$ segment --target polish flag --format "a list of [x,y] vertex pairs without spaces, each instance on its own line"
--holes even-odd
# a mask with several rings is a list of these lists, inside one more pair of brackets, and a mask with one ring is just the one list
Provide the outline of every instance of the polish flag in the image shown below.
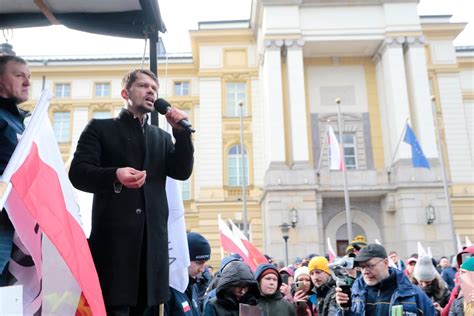
[[343,163],[343,157],[341,148],[336,136],[331,126],[328,126],[328,141],[330,153],[330,170],[338,170],[342,171],[344,166]]
[[327,239],[327,243],[328,249],[329,260],[328,260],[330,263],[334,261],[334,259],[336,256],[336,254],[331,244],[329,236]]
[[[0,209],[4,205],[13,224],[15,231],[25,251],[31,256],[36,272],[35,277],[22,281],[18,280],[16,284],[23,284],[23,301],[25,315],[37,309],[39,304],[42,315],[106,315],[102,294],[97,274],[88,245],[87,240],[81,226],[78,206],[74,199],[73,188],[68,179],[48,116],[48,110],[51,93],[45,90],[38,102],[30,122],[19,142],[2,176],[2,181],[8,185],[0,201]],[[34,297],[28,290],[39,282],[41,284],[39,293]]]
[[229,220],[230,223],[234,234],[236,236],[240,239],[247,250],[249,254],[249,262],[246,262],[251,268],[254,272],[256,270],[257,266],[263,263],[268,263],[268,261],[264,255],[251,243],[238,227],[234,224],[232,220]]
[[244,260],[247,264],[249,261],[249,253],[247,249],[244,245],[240,238],[233,233],[225,222],[221,218],[219,213],[218,218],[219,232],[221,244],[223,250],[229,253],[238,253]]

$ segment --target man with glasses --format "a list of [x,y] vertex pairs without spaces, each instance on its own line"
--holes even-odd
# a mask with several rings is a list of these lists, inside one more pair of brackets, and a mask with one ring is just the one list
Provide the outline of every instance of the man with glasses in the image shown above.
[[[340,309],[338,315],[369,315],[422,315],[427,316],[432,315],[436,315],[434,307],[428,297],[417,287],[411,283],[403,273],[397,269],[389,267],[389,262],[386,250],[383,246],[376,244],[370,244],[357,254],[355,261],[362,274],[354,283],[351,290],[351,296],[352,302],[350,307]],[[336,288],[336,301],[340,306],[349,302],[349,296],[345,293],[340,288]]]

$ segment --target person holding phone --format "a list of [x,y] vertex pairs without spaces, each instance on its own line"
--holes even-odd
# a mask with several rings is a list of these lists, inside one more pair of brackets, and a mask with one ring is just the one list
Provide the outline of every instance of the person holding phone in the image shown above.
[[406,315],[415,315],[432,316],[436,315],[435,309],[431,301],[421,289],[411,283],[401,270],[390,267],[387,252],[383,246],[376,244],[369,244],[359,252],[355,258],[356,265],[361,269],[362,275],[356,280],[351,289],[351,295],[352,301],[350,307],[342,308],[345,304],[349,302],[349,295],[343,292],[341,288],[336,288],[336,301],[341,307],[338,311],[338,315],[350,316],[361,315],[371,316],[388,315],[392,315],[396,312]]
[[295,281],[293,284],[293,300],[296,307],[296,316],[317,316],[317,302],[316,293],[312,292],[313,286],[310,276],[309,271],[307,266],[302,266],[295,271]]
[[280,290],[283,294],[285,299],[290,302],[293,303],[293,297],[291,291],[291,285],[292,285],[294,281],[293,277],[294,275],[294,271],[290,268],[287,267],[280,269],[279,273],[282,279],[282,283],[280,287]]
[[282,283],[282,278],[273,264],[266,263],[268,264],[262,264],[258,266],[255,272],[255,277],[258,283],[259,289],[259,294],[257,298],[259,307],[263,310],[263,316],[292,316],[296,315],[294,305],[284,299],[283,294],[280,290]]

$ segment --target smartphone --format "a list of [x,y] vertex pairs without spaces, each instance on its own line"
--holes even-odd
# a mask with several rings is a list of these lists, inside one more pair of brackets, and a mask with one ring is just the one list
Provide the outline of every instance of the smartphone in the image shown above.
[[298,282],[297,283],[296,287],[297,285],[296,291],[304,291],[304,282],[300,282],[302,281]]
[[280,276],[282,281],[282,283],[287,284],[288,284],[288,276],[289,278],[288,274],[284,273],[283,272]]
[[342,289],[342,292],[348,295],[349,299],[349,301],[347,303],[339,305],[343,308],[350,307],[351,307],[352,303],[351,302],[351,286],[347,285],[348,284],[344,284],[342,285],[338,285],[338,287]]

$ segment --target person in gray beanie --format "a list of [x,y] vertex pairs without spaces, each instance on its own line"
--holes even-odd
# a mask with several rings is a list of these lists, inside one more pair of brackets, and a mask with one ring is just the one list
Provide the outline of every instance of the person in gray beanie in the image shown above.
[[450,292],[447,285],[441,277],[434,266],[430,257],[428,256],[422,256],[418,261],[415,266],[414,271],[414,278],[413,283],[419,286],[432,301],[436,310],[440,313],[445,306],[449,302]]
[[188,245],[190,260],[190,264],[188,268],[189,280],[188,286],[184,293],[181,292],[169,286],[170,294],[170,299],[164,305],[164,309],[165,315],[172,316],[182,315],[191,316],[198,316],[202,315],[201,309],[199,301],[198,287],[196,283],[197,277],[204,272],[206,262],[210,259],[211,253],[211,248],[207,239],[200,234],[195,232],[189,232],[187,235]]

